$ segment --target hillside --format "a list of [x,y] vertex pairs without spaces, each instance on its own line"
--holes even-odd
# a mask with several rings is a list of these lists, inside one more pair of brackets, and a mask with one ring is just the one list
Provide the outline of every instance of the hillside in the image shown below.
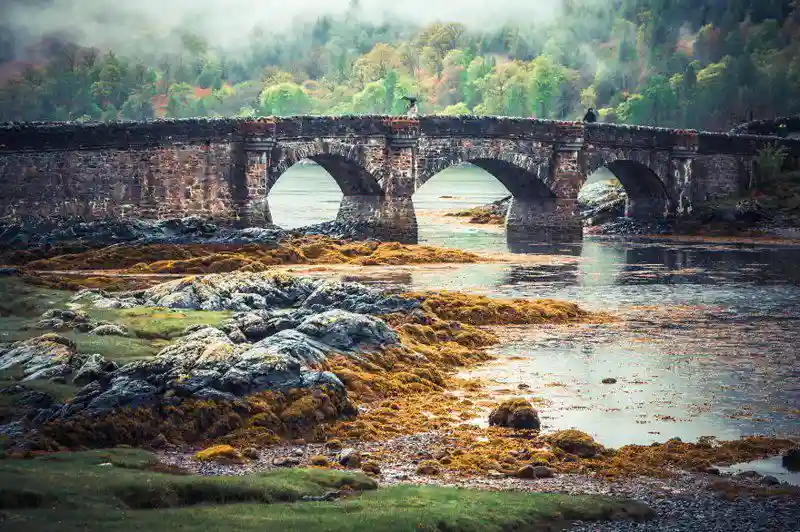
[[158,55],[81,47],[48,36],[47,60],[26,65],[17,59],[0,66],[0,121],[149,119],[159,117],[319,114],[399,114],[405,111],[404,95],[419,96],[421,113],[527,116],[558,119],[580,119],[588,106],[597,108],[602,121],[725,130],[748,119],[800,113],[800,3],[796,0],[676,1],[650,0],[563,0],[560,14],[553,19],[485,30],[456,23],[419,25],[398,21],[374,23],[359,17],[358,1],[344,14],[320,16],[313,24],[288,26],[272,37],[258,32],[242,36],[244,50],[231,51],[186,28],[175,40],[180,43]]

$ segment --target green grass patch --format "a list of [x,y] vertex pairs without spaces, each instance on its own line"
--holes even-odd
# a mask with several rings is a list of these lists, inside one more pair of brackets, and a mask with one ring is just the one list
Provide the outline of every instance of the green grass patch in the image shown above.
[[130,309],[94,310],[87,310],[94,319],[116,323],[125,326],[136,338],[151,340],[170,340],[179,337],[187,326],[204,324],[216,326],[231,316],[232,312],[197,311],[142,307]]
[[[365,475],[324,469],[291,469],[239,477],[203,477],[159,473],[154,455],[134,449],[109,450],[48,455],[28,460],[0,460],[0,508],[5,513],[4,530],[70,531],[75,530],[170,531],[174,530],[223,531],[235,530],[328,531],[402,531],[415,530],[448,531],[554,530],[571,520],[601,520],[626,517],[647,518],[651,512],[641,504],[603,497],[509,492],[490,492],[462,489],[414,486],[400,486],[375,490],[376,484]],[[315,496],[346,485],[364,491],[359,495],[334,502],[298,502],[305,495]]]
[[[81,353],[98,354],[121,365],[134,361],[151,358],[172,341],[181,335],[187,326],[202,324],[218,326],[230,316],[232,312],[216,312],[137,307],[133,309],[85,309],[93,320],[111,322],[125,326],[131,333],[131,337],[117,337],[113,336],[99,337],[73,331],[58,331],[61,335],[73,340]],[[74,293],[32,286],[14,278],[0,278],[0,343],[8,343],[30,339],[50,331],[35,328],[36,323],[45,311],[55,308],[66,308]]]
[[74,341],[79,352],[90,354],[100,354],[105,358],[113,361],[121,366],[128,363],[153,357],[162,349],[169,344],[170,340],[155,340],[132,337],[102,336],[91,336],[85,333],[69,332],[62,332],[61,335]]

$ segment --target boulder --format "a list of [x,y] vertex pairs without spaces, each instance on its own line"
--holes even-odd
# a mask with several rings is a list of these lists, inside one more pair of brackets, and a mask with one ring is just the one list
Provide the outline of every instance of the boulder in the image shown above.
[[782,457],[782,465],[787,469],[792,472],[796,472],[800,471],[800,447],[796,447],[786,451]]
[[49,333],[38,337],[15,343],[0,349],[0,371],[16,367],[22,367],[23,381],[38,380],[45,380],[57,376],[68,375],[74,371],[76,365],[83,362],[75,351],[75,345],[71,340],[53,333]]
[[438,463],[429,459],[418,464],[415,471],[418,475],[431,476],[435,476],[440,474],[440,468]]
[[301,459],[294,457],[284,457],[282,458],[276,458],[272,460],[272,465],[276,467],[298,467],[301,463]]
[[347,468],[357,469],[361,467],[362,460],[362,456],[357,450],[353,449],[345,449],[338,454],[337,460],[340,465]]
[[125,337],[129,336],[129,332],[123,326],[116,324],[104,324],[106,325],[101,325],[91,330],[88,334],[92,336],[116,336]]
[[535,465],[527,465],[519,469],[515,474],[516,477],[525,479],[548,478],[555,476],[555,470],[547,466]]
[[69,329],[76,329],[80,331],[86,331],[93,327],[88,315],[83,311],[51,309],[41,315],[36,327],[40,329],[62,330]]
[[514,399],[502,403],[499,407],[492,411],[489,417],[489,424],[492,426],[499,426],[520,429],[527,429],[538,430],[540,427],[540,422],[537,411],[533,407],[531,403],[523,399]]
[[94,354],[89,356],[80,368],[73,374],[73,382],[77,385],[83,386],[93,381],[105,378],[112,372],[117,369],[116,363],[107,360],[99,354]]
[[131,379],[123,376],[119,376],[112,379],[108,387],[101,393],[90,399],[86,409],[89,413],[94,414],[120,408],[134,408],[144,406],[150,406],[156,402],[158,391],[156,387],[142,380]]
[[371,347],[383,347],[399,344],[399,339],[396,333],[382,320],[372,317],[340,310],[333,310],[307,318],[297,327],[297,331],[305,334],[336,349],[349,350]]
[[600,181],[586,185],[582,188],[578,197],[579,207],[582,216],[589,226],[602,224],[624,216],[627,199],[627,195],[622,185],[614,181]]
[[593,439],[592,437],[585,433],[577,430],[564,430],[553,433],[547,436],[547,439],[553,447],[559,448],[567,453],[583,458],[592,458],[603,452],[604,448]]
[[[355,283],[346,283],[299,277],[293,277],[266,272],[257,273],[235,272],[222,275],[209,275],[201,278],[189,277],[164,283],[148,289],[121,294],[115,300],[110,295],[97,291],[81,293],[81,298],[96,306],[126,308],[131,305],[158,306],[172,308],[214,310],[232,310],[242,312],[234,320],[245,336],[252,341],[257,341],[282,330],[295,327],[295,322],[311,315],[335,309],[378,316],[395,312],[412,311],[421,305],[418,301],[394,295],[387,296],[384,292]],[[290,316],[280,309],[293,309]],[[295,321],[285,322],[277,318]]]

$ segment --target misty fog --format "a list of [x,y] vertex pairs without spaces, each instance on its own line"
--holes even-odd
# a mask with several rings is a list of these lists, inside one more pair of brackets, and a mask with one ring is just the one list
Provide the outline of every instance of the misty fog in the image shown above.
[[3,0],[0,22],[13,37],[16,55],[22,55],[26,45],[48,34],[62,35],[82,45],[119,50],[149,49],[153,46],[170,46],[178,41],[173,39],[175,30],[191,28],[193,32],[204,36],[210,44],[230,49],[238,46],[243,37],[256,29],[264,33],[285,32],[295,24],[310,22],[326,14],[344,14],[349,10],[360,18],[378,23],[386,21],[401,21],[422,24],[443,20],[464,23],[478,30],[487,29],[512,21],[519,22],[551,20],[561,7],[562,0],[494,0],[488,3],[484,0],[408,0],[391,4],[381,0],[141,0],[134,2],[120,2],[109,0]]

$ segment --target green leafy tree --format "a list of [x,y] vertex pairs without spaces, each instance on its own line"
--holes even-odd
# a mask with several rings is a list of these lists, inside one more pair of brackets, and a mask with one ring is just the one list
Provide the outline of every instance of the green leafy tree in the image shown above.
[[265,88],[259,97],[261,109],[265,115],[284,116],[289,116],[303,114],[311,109],[312,103],[310,99],[301,86],[290,82],[285,82],[278,85]]

